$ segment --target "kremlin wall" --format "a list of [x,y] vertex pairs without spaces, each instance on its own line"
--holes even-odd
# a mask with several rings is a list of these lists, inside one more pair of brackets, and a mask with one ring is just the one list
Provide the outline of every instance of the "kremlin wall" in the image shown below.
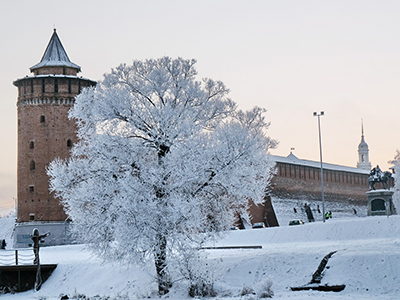
[[[276,163],[276,174],[272,181],[272,193],[276,196],[284,198],[304,198],[321,199],[321,175],[320,162],[299,159],[292,153],[287,157],[271,156]],[[328,200],[337,201],[341,200],[361,202],[366,200],[365,192],[368,191],[368,184],[369,170],[342,166],[333,164],[323,163],[324,175],[324,186],[325,198]]]

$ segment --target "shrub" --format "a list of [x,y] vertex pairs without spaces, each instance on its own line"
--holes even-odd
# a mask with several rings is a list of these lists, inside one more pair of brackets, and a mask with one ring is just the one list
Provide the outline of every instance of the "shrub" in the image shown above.
[[243,296],[247,295],[252,294],[254,295],[255,293],[254,289],[250,287],[246,286],[245,285],[242,289],[241,293],[239,294],[242,296]]
[[258,298],[272,298],[274,294],[272,289],[273,283],[271,279],[269,278],[267,278],[267,279],[259,283],[257,287],[256,288],[256,293]]

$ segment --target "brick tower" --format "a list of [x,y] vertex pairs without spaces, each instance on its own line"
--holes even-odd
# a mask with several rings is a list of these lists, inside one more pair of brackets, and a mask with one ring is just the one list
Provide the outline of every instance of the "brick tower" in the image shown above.
[[76,128],[74,120],[68,120],[68,113],[74,102],[75,96],[80,93],[82,88],[95,85],[94,81],[76,76],[81,71],[81,67],[71,62],[57,34],[55,29],[40,62],[29,69],[34,74],[17,80],[13,83],[18,89],[18,152],[17,223],[27,222],[42,223],[50,221],[60,222],[65,221],[67,217],[59,200],[49,193],[49,179],[46,173],[46,169],[51,161],[56,158],[65,158],[69,156],[70,149],[76,141]]

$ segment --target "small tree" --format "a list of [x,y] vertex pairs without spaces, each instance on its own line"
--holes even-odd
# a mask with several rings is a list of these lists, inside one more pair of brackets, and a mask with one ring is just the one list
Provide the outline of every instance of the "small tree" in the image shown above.
[[130,261],[145,261],[149,256],[154,259],[160,295],[167,293],[171,283],[168,270],[171,257],[181,249],[195,246],[216,233],[226,229],[233,223],[234,214],[246,215],[249,198],[257,204],[262,202],[271,177],[271,164],[266,151],[276,144],[265,133],[269,125],[264,119],[265,110],[256,107],[246,112],[238,110],[235,103],[227,98],[228,90],[222,82],[205,79],[201,82],[195,80],[195,60],[174,59],[165,57],[156,60],[134,61],[132,65],[121,64],[93,88],[86,89],[78,96],[69,117],[77,120],[79,142],[73,147],[70,160],[53,160],[48,170],[51,188],[62,201],[69,216],[74,220],[76,233],[98,254],[107,259]]

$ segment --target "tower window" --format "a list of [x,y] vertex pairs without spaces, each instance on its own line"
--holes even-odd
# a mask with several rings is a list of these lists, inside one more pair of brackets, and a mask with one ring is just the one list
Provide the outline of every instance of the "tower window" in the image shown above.
[[43,123],[45,122],[45,117],[43,114],[40,118],[40,122]]
[[30,141],[29,146],[30,149],[34,149],[34,141]]
[[58,78],[55,78],[54,87],[54,93],[58,93]]
[[34,91],[33,80],[31,80],[30,84],[31,82],[31,93],[35,92]]
[[42,93],[45,93],[45,80],[43,77],[42,82]]
[[30,186],[29,187],[29,192],[32,193],[34,192],[34,186],[32,185]]
[[68,139],[67,142],[67,147],[70,148],[72,147],[72,143],[71,139]]
[[35,162],[33,159],[30,163],[30,170],[35,170]]
[[34,213],[30,213],[29,215],[29,219],[30,221],[34,221],[35,214]]
[[72,93],[71,80],[69,77],[68,82],[68,93]]

